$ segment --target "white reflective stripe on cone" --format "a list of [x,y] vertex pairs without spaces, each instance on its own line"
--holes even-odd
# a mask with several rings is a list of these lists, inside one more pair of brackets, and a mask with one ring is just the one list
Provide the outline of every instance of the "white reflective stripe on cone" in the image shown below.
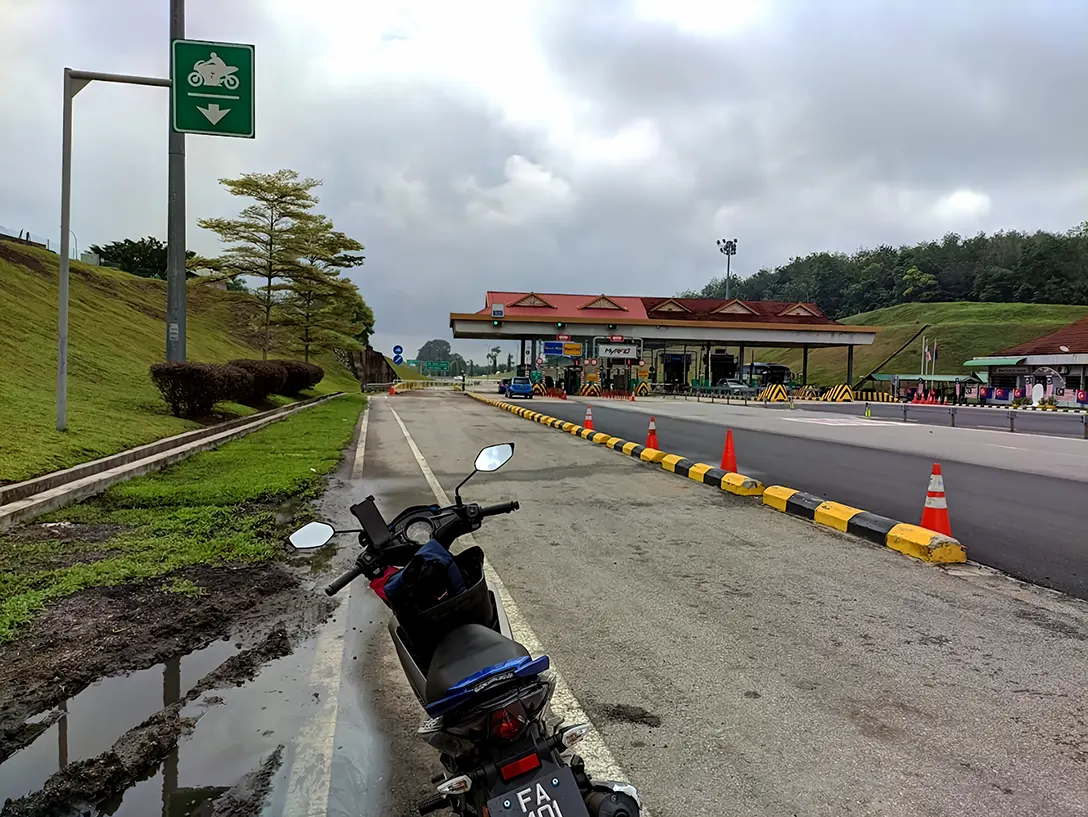
[[925,503],[925,507],[942,509],[947,508],[946,498],[943,496],[937,497],[927,496]]
[[932,475],[929,486],[929,491],[942,492],[944,491],[943,479],[943,475]]

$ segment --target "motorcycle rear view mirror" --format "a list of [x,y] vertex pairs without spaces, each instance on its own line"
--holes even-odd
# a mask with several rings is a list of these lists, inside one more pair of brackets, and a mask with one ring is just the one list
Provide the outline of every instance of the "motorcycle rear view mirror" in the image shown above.
[[492,472],[498,470],[512,458],[514,446],[512,442],[485,447],[479,453],[474,463],[475,471],[482,472]]
[[478,472],[493,472],[498,470],[512,458],[514,450],[514,442],[488,446],[482,449],[477,456],[474,465],[474,470],[455,488],[455,497],[458,505],[462,504],[459,490],[465,484]]
[[334,528],[327,524],[319,522],[311,522],[290,534],[289,541],[294,548],[301,550],[316,549],[322,547],[330,541],[335,532]]

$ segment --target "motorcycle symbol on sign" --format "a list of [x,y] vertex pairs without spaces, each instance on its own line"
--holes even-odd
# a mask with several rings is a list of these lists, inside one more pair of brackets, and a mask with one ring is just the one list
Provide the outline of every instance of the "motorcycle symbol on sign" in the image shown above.
[[235,75],[238,70],[237,66],[228,66],[215,52],[211,52],[209,59],[196,62],[192,71],[187,78],[190,85],[194,87],[206,86],[213,87],[223,86],[232,90],[239,88],[239,79]]

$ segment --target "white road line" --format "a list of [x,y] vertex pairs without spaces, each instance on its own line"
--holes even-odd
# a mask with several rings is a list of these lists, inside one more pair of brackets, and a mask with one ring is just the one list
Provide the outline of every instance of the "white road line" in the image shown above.
[[[309,680],[311,688],[324,688],[317,711],[302,727],[295,738],[283,813],[292,817],[327,817],[330,795],[331,777],[345,640],[349,618],[348,614],[352,584],[342,590],[343,600],[337,614],[341,621],[325,626],[318,638]],[[370,405],[368,400],[361,419],[358,438],[351,469],[351,478],[356,481],[362,474]]]
[[[490,563],[485,560],[484,569],[487,580],[496,588],[507,614],[514,637],[533,655],[538,656],[546,653],[537,637],[518,608]],[[627,781],[626,776],[596,728],[577,749],[585,761],[587,769],[593,776],[600,778]],[[568,723],[592,723],[560,672],[552,667],[555,686],[552,702],[552,711]],[[435,476],[398,413],[390,404],[389,408],[400,428],[425,478],[438,501],[443,505],[451,504],[447,495]],[[460,538],[474,544],[473,537],[469,534]],[[649,811],[643,807],[641,814],[648,817]]]

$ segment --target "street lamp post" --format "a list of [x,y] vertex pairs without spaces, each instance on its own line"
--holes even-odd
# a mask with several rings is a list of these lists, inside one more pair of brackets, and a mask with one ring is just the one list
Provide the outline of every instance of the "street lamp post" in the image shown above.
[[737,238],[731,239],[718,239],[716,243],[720,252],[726,256],[727,262],[726,288],[725,297],[729,300],[730,294],[731,270],[731,257],[736,254],[737,248]]

